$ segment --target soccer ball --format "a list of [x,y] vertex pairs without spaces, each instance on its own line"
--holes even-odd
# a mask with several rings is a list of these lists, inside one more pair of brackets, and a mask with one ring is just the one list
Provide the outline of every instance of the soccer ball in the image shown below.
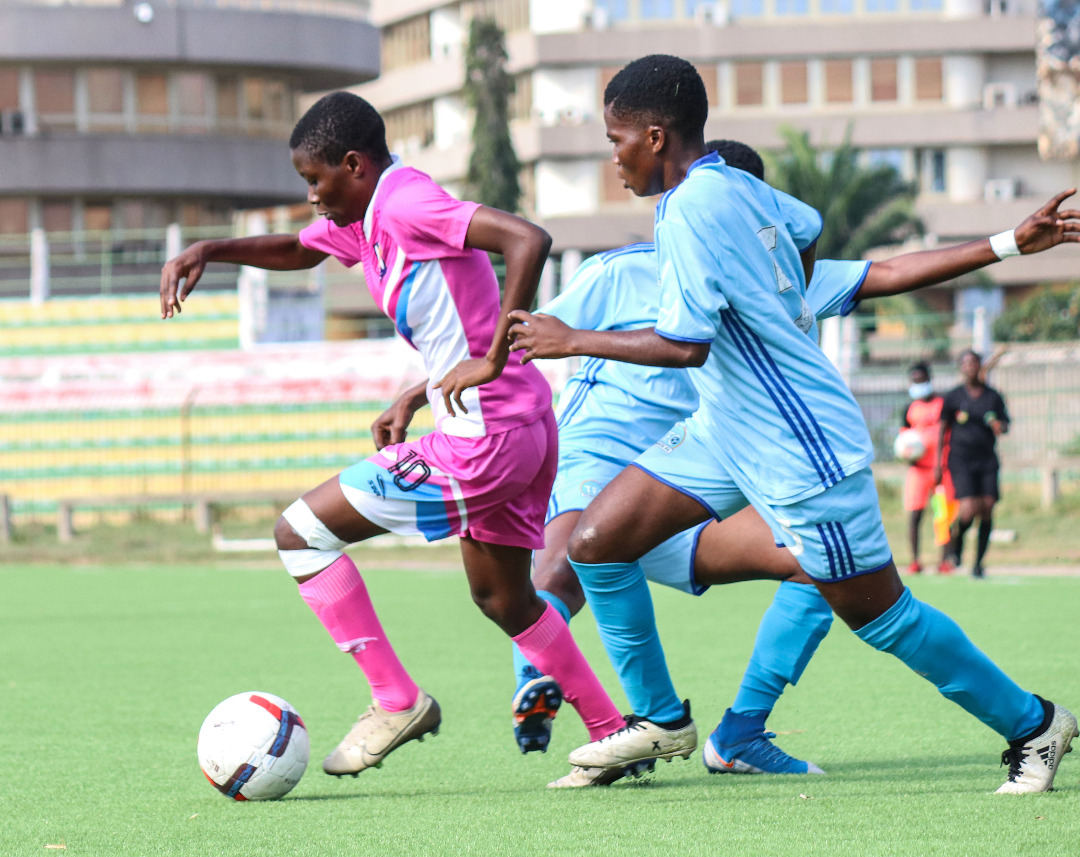
[[896,458],[909,463],[914,463],[921,459],[927,451],[925,442],[919,432],[914,429],[907,429],[900,432],[894,442],[893,448]]
[[246,692],[227,698],[213,709],[202,724],[198,738],[197,753],[201,769],[212,785],[228,798],[240,801],[277,799],[289,792],[301,779],[309,759],[309,737],[303,722],[296,710],[282,698],[264,692]]

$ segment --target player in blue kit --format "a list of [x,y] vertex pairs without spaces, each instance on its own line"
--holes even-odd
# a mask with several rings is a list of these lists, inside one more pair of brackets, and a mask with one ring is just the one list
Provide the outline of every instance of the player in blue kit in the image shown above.
[[646,758],[688,757],[696,745],[696,728],[668,677],[639,558],[677,532],[752,504],[840,616],[866,642],[897,657],[1006,738],[1009,776],[998,792],[1044,791],[1051,786],[1057,765],[1077,731],[1072,714],[1019,688],[971,643],[951,619],[913,598],[900,581],[884,536],[869,464],[872,456],[868,434],[856,403],[816,344],[816,320],[805,296],[820,219],[811,209],[705,153],[702,131],[708,106],[702,82],[689,62],[655,55],[630,64],[612,80],[605,93],[605,120],[621,176],[638,196],[666,191],[657,208],[656,235],[661,311],[654,329],[579,332],[573,353],[648,365],[687,366],[699,398],[698,410],[611,482],[584,511],[571,539],[569,554],[636,714],[622,731],[573,752],[570,763],[586,768],[620,768]]
[[[832,610],[805,577],[790,551],[772,548],[771,534],[761,517],[751,507],[722,522],[711,521],[673,537],[640,560],[646,579],[697,595],[710,586],[759,577],[784,580],[761,623],[750,662],[734,702],[704,749],[706,768],[719,773],[820,773],[817,765],[793,758],[772,744],[764,722],[787,684],[795,684],[832,621]],[[537,552],[533,580],[539,594],[568,620],[584,605],[584,595],[565,554],[569,535],[591,498],[671,424],[695,409],[698,398],[686,372],[587,358],[566,384],[560,411],[560,464],[548,512],[544,551]],[[659,310],[654,246],[641,243],[593,256],[577,271],[567,291],[529,318],[533,325],[546,325],[545,315],[573,329],[618,330],[652,325]],[[998,261],[988,238],[955,247],[907,254],[880,263],[818,261],[806,297],[817,319],[849,314],[863,299],[892,295],[938,283]],[[546,749],[561,693],[555,681],[540,673],[515,649],[515,735],[523,752]],[[1080,213],[1057,210],[1072,191],[1064,191],[1013,230],[1021,253],[1030,254],[1079,238],[1080,225],[1067,219]],[[759,155],[746,145],[732,141],[712,141],[706,148],[722,153],[727,163],[762,179],[765,171]],[[561,786],[592,785],[611,776],[601,769],[581,769],[556,782]]]

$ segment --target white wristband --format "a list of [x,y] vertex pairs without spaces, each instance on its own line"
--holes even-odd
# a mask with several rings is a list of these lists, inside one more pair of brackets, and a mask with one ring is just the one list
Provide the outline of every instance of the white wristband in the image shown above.
[[989,238],[991,247],[998,259],[1004,259],[1011,256],[1019,256],[1021,254],[1016,241],[1015,230],[1007,230],[1009,231],[999,233]]

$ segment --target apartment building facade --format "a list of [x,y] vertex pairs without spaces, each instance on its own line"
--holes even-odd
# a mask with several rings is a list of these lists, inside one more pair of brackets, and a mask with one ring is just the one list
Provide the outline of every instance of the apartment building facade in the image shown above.
[[[779,148],[781,125],[807,130],[815,144],[839,143],[847,129],[868,160],[889,162],[919,185],[918,209],[928,232],[924,243],[954,243],[1010,228],[1059,190],[1080,184],[1080,169],[1075,161],[1042,161],[1039,156],[1035,0],[559,0],[373,0],[373,20],[382,30],[383,66],[380,78],[357,89],[384,113],[392,148],[451,188],[458,187],[468,159],[471,118],[461,97],[464,42],[472,16],[494,16],[507,32],[509,67],[518,85],[512,106],[514,142],[523,167],[524,210],[552,232],[555,254],[585,254],[652,237],[653,201],[632,198],[616,178],[601,119],[604,85],[626,62],[649,53],[673,53],[696,63],[711,99],[706,136],[738,139],[765,150]],[[1007,291],[1037,283],[1071,280],[1078,269],[1080,254],[1065,248],[1038,258],[1007,261],[989,270],[996,288],[941,293],[935,302],[942,309],[999,308]]]

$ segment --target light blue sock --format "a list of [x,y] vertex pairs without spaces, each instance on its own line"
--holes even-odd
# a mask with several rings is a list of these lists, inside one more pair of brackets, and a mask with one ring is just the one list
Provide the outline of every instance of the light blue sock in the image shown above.
[[[533,679],[540,677],[541,673],[523,655],[516,643],[512,643],[512,654],[516,685],[515,694],[524,684]],[[571,617],[570,611],[566,604],[557,596],[547,591],[538,590],[537,595],[542,599],[548,602],[563,618],[569,624]]]
[[1032,694],[1022,689],[973,644],[951,618],[932,607],[914,598],[906,588],[900,599],[884,614],[855,632],[865,642],[877,649],[893,654],[913,670],[934,684],[945,697],[953,701],[1010,741],[1028,735],[1043,722],[1044,712],[1041,702]]
[[577,573],[598,626],[600,636],[635,715],[660,723],[675,721],[684,716],[684,707],[675,692],[667,667],[656,626],[651,595],[643,572],[638,562],[624,563],[587,564],[570,561]]
[[832,623],[833,615],[831,608],[813,585],[784,582],[779,587],[759,626],[752,654],[731,710],[737,714],[769,714],[787,685],[795,685]]

